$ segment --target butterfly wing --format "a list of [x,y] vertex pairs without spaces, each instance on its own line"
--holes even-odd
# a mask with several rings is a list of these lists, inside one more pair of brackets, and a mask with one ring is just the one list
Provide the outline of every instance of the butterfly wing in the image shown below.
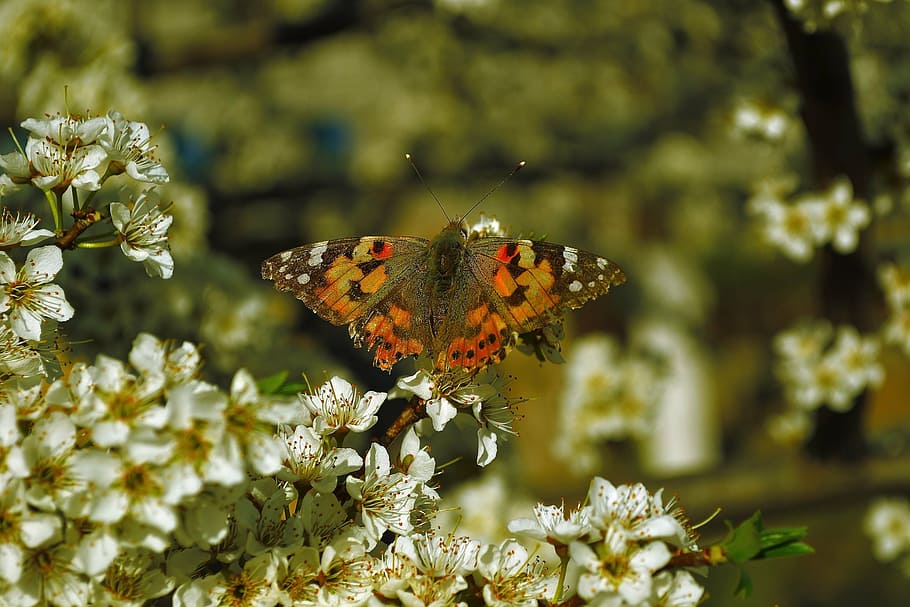
[[617,264],[605,258],[572,247],[546,242],[500,238],[480,238],[469,243],[466,251],[463,280],[471,283],[471,287],[463,290],[476,294],[474,301],[466,302],[464,327],[447,325],[443,333],[449,346],[437,360],[437,367],[463,366],[469,369],[500,361],[512,343],[512,333],[524,333],[550,325],[564,309],[580,307],[586,302],[608,292],[611,287],[625,283],[625,275]]
[[359,238],[346,238],[305,245],[276,254],[262,263],[262,277],[274,281],[277,289],[290,292],[324,319],[336,325],[349,324],[349,331],[357,347],[366,346],[370,351],[375,348],[374,365],[388,371],[393,364],[405,356],[420,354],[431,338],[427,334],[428,301],[415,294],[413,276],[425,275],[428,241],[422,238],[370,236]]

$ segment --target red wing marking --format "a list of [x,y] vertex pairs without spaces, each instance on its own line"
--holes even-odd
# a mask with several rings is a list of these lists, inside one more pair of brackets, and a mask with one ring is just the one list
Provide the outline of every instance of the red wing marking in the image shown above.
[[370,253],[373,258],[379,260],[387,259],[393,255],[393,245],[387,241],[381,240],[373,240],[370,250]]

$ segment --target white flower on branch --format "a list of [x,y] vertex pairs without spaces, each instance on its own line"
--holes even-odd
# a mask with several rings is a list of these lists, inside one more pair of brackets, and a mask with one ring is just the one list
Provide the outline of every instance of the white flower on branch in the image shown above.
[[18,213],[14,216],[8,209],[4,208],[0,217],[0,246],[5,248],[17,245],[30,246],[55,235],[52,231],[45,229],[35,229],[40,222],[40,218],[30,214],[22,215]]
[[144,123],[126,120],[119,112],[111,111],[103,119],[106,126],[98,139],[100,146],[107,152],[109,160],[108,172],[115,175],[124,172],[137,181],[157,183],[167,183],[169,179],[168,173],[155,156],[156,146],[151,144],[151,137],[148,126]]
[[373,426],[378,420],[376,413],[386,398],[386,393],[369,391],[360,396],[350,383],[339,377],[333,377],[318,388],[313,395],[301,395],[301,401],[313,417],[313,428],[316,433],[323,435],[333,434],[337,432],[364,432]]
[[38,341],[41,335],[41,325],[44,319],[63,321],[69,320],[74,314],[74,310],[67,300],[63,291],[59,286],[51,282],[63,265],[62,253],[57,246],[47,246],[31,249],[22,267],[17,271],[11,258],[0,250],[0,313],[9,312],[10,323],[14,332],[24,339]]
[[309,427],[304,425],[298,425],[295,429],[284,425],[279,428],[278,435],[287,452],[284,459],[285,469],[279,472],[279,478],[292,481],[302,480],[308,482],[318,492],[329,493],[334,490],[339,476],[343,476],[361,468],[363,464],[362,458],[354,449],[339,447],[332,436],[320,436]]
[[538,600],[552,599],[557,588],[558,580],[557,576],[549,574],[544,563],[538,559],[532,559],[525,548],[514,539],[507,539],[498,545],[490,544],[481,548],[478,558],[478,572],[484,580],[483,593],[485,604],[489,607],[536,607]]
[[368,452],[364,464],[364,475],[363,479],[352,476],[346,477],[346,486],[348,494],[359,503],[361,521],[371,542],[375,544],[386,530],[399,534],[406,534],[412,530],[411,514],[415,504],[414,491],[418,484],[417,479],[401,473],[391,471],[390,458],[385,448],[377,444],[372,444]]
[[570,554],[580,573],[577,583],[578,595],[585,599],[599,604],[642,605],[651,594],[654,574],[669,562],[671,554],[666,544],[660,541],[652,541],[642,545],[631,539],[626,531],[617,525],[611,525],[606,531],[603,541],[592,547],[582,542],[573,542],[570,546]]
[[525,537],[539,541],[551,543],[555,545],[567,545],[576,540],[589,535],[597,535],[590,522],[590,509],[577,507],[567,512],[564,504],[557,505],[545,505],[539,502],[534,508],[534,519],[526,518],[521,518],[510,521],[508,525],[509,531],[520,537]]
[[164,213],[158,203],[157,193],[151,188],[141,193],[138,198],[127,205],[119,202],[111,203],[110,208],[111,219],[118,233],[123,254],[132,261],[143,263],[148,275],[169,279],[173,273],[174,263],[169,249],[167,232],[173,220],[173,216]]

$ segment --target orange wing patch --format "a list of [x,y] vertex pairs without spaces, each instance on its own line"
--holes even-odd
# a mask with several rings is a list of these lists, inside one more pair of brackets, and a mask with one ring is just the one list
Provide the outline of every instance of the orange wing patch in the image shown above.
[[385,371],[389,371],[393,365],[403,358],[410,355],[419,355],[423,350],[423,345],[420,340],[408,336],[412,330],[412,313],[395,304],[391,304],[386,312],[375,312],[360,326],[351,325],[350,331],[357,347],[365,344],[370,351],[375,347],[374,360],[374,365]]
[[523,327],[538,316],[556,308],[561,299],[554,289],[556,274],[549,259],[543,257],[538,261],[530,241],[517,241],[504,244],[497,250],[495,257],[501,263],[493,277],[494,290],[505,300],[509,312],[518,326]]
[[[349,254],[340,254],[329,262],[322,274],[324,285],[314,288],[315,297],[327,308],[332,321],[338,324],[348,322],[357,316],[355,312],[361,305],[365,297],[378,291],[389,279],[383,261],[393,254],[393,244],[383,240],[369,238],[360,240],[351,250]],[[315,249],[310,258],[321,261],[325,252]]]
[[459,366],[467,370],[481,369],[487,365],[500,362],[505,356],[512,341],[512,334],[502,317],[485,302],[466,313],[465,328],[471,334],[454,338],[443,351],[438,354],[435,366],[437,370]]

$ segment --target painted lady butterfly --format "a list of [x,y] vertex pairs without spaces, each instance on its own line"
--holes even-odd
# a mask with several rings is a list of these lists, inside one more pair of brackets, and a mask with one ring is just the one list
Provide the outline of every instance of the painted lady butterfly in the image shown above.
[[277,289],[291,292],[321,317],[336,325],[348,324],[355,346],[374,350],[374,365],[386,371],[405,356],[427,354],[439,372],[456,366],[472,372],[502,360],[520,334],[543,328],[556,320],[563,309],[576,308],[626,281],[622,270],[615,262],[575,248],[546,242],[470,235],[461,220],[455,219],[432,240],[415,237],[370,236],[339,239],[300,246],[270,257],[262,265],[262,277],[273,280]]

